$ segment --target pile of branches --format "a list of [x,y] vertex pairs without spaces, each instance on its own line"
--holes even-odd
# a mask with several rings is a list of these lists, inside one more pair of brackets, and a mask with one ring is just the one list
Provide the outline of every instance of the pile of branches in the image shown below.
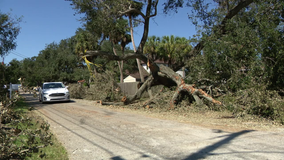
[[[13,108],[17,107],[17,101],[21,98],[16,96],[12,99],[6,98],[5,100],[2,96],[2,104],[0,112],[1,113],[0,126],[0,159],[25,159],[26,157],[30,157],[32,153],[36,153],[40,152],[39,149],[47,146],[52,144],[51,139],[52,135],[49,131],[49,124],[45,123],[34,122],[32,118],[26,115],[20,111],[17,111]],[[41,152],[40,156],[41,158],[45,156],[45,154]],[[39,129],[30,129],[32,125]]]
[[[175,87],[170,87],[172,88],[165,87],[159,88],[155,86],[157,88],[151,88],[156,92],[153,97],[148,100],[144,102],[142,106],[146,108],[151,108],[155,106],[156,107],[161,108],[168,105],[168,100],[172,98],[175,93]],[[226,91],[222,89],[224,84],[221,82],[216,82],[209,79],[201,79],[197,81],[196,81],[192,86],[196,88],[197,89],[201,89],[207,94],[213,98],[217,98],[225,95]],[[195,100],[193,96],[187,92],[181,91],[177,97],[175,103],[176,106],[180,106],[178,108],[182,106],[189,106],[193,104],[196,104]],[[208,107],[211,106],[210,103],[206,103],[201,97],[202,100]]]
[[94,78],[93,78],[91,83],[86,82],[78,84],[69,84],[69,91],[71,95],[71,98],[79,99],[96,100],[112,101],[116,101],[120,100],[121,95],[120,88],[113,77],[115,77],[112,72],[108,71],[103,72],[105,73],[97,73]]
[[228,93],[226,96],[222,97],[222,101],[223,101],[225,106],[228,110],[232,111],[236,118],[237,117],[242,117],[246,115],[247,114],[254,115],[275,121],[281,123],[279,124],[284,124],[284,100],[283,98],[277,91],[273,90],[268,90],[265,85],[256,85],[256,86],[246,89],[238,91],[235,93]]

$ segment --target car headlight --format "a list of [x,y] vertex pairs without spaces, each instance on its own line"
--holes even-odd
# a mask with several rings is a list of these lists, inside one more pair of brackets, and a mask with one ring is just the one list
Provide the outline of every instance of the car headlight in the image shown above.
[[69,95],[69,92],[66,92],[66,95]]
[[43,95],[47,95],[48,93],[43,92]]

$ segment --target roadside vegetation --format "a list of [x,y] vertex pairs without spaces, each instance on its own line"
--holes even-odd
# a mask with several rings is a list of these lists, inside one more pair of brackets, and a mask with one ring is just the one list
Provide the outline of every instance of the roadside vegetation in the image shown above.
[[33,112],[31,107],[27,106],[24,99],[15,95],[15,98],[11,99],[7,99],[2,101],[1,112],[1,119],[0,123],[1,127],[0,134],[0,160],[9,159],[27,159],[31,160],[42,159],[68,159],[67,153],[65,149],[57,140],[52,134],[49,128],[49,124],[44,121],[42,117]]

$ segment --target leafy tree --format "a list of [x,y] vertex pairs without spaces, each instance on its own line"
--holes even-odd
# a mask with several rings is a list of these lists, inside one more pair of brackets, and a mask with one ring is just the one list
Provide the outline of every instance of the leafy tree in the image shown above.
[[[272,119],[279,119],[283,124],[283,101],[278,95],[284,95],[283,88],[283,77],[284,73],[283,66],[283,48],[281,44],[283,43],[283,8],[284,2],[277,0],[254,1],[246,0],[233,0],[223,1],[215,0],[217,7],[212,9],[207,6],[213,6],[205,3],[208,1],[199,0],[195,1],[190,1],[189,6],[194,8],[191,17],[194,23],[200,29],[197,44],[194,50],[200,50],[202,54],[197,54],[189,61],[190,75],[195,77],[196,82],[211,82],[210,86],[221,86],[223,90],[218,90],[222,92],[226,91],[228,94],[223,97],[225,106],[235,113],[242,112],[241,114],[246,113],[255,114]],[[174,9],[184,5],[176,1],[172,1],[168,8]],[[244,9],[240,10],[244,5],[248,5]],[[238,14],[234,13],[238,10]]]
[[[83,13],[87,15],[81,20],[86,22],[86,28],[91,32],[92,32],[99,37],[101,37],[101,42],[107,39],[111,42],[113,47],[113,51],[112,51],[114,55],[118,55],[116,48],[114,46],[118,43],[121,47],[122,54],[124,54],[124,49],[127,44],[131,42],[130,34],[128,34],[129,30],[128,24],[126,18],[125,20],[122,16],[118,16],[121,8],[126,8],[130,4],[135,4],[135,6],[142,6],[138,3],[134,3],[133,1],[118,0],[120,1],[115,0],[99,1],[93,1],[91,0],[82,2],[77,0],[72,0],[72,5],[75,7],[73,8],[79,12],[77,13]],[[117,61],[120,74],[120,81],[123,82],[123,60]],[[136,15],[129,12],[127,15],[130,19]],[[140,64],[140,61],[136,61],[139,63]],[[132,21],[130,24],[132,25]],[[133,38],[133,33],[132,36]]]
[[[203,50],[202,55],[198,55],[195,59],[195,61],[190,61],[189,66],[196,72],[191,72],[193,76],[196,73],[202,73],[203,77],[212,79],[220,82],[225,80],[229,90],[234,91],[246,88],[254,84],[252,82],[257,79],[259,84],[260,80],[263,85],[276,82],[276,81],[269,78],[274,73],[269,71],[274,67],[267,65],[267,63],[272,64],[272,63],[281,68],[279,64],[272,62],[278,58],[274,58],[273,53],[277,53],[277,57],[281,59],[281,45],[276,45],[275,40],[281,43],[279,31],[278,27],[283,19],[281,13],[283,10],[283,2],[271,0],[265,1],[265,3],[257,1],[248,6],[246,9],[241,11],[228,21],[222,21],[222,18],[232,9],[236,9],[244,3],[250,3],[250,1],[244,1],[242,2],[234,0],[235,1],[218,1],[218,7],[208,11],[204,10],[205,4],[201,8],[201,3],[195,3],[190,7],[195,7],[196,15],[203,22],[200,43]],[[215,25],[218,21],[222,24],[226,23],[226,27]],[[282,72],[277,69],[273,71],[278,70],[275,75]],[[275,51],[270,52],[270,48]],[[205,1],[197,1],[200,2],[205,3]],[[271,56],[266,53],[271,53]]]
[[1,43],[0,52],[0,56],[4,56],[8,54],[9,52],[10,51],[16,48],[16,43],[15,41],[20,31],[19,22],[20,24],[21,18],[15,19],[12,18],[10,14],[5,14],[0,12],[0,45]]
[[23,82],[23,85],[26,86],[30,87],[31,86],[36,86],[41,83],[40,78],[36,73],[35,75],[35,68],[37,68],[36,63],[36,57],[31,57],[33,58],[26,58],[23,60],[22,61],[22,67],[21,69],[23,73],[23,77],[21,77]]
[[[16,48],[16,43],[15,41],[20,31],[19,22],[20,24],[21,18],[15,19],[12,18],[10,14],[8,14],[2,13],[0,10],[0,56],[3,57],[8,54],[10,53],[8,52]],[[1,65],[0,86],[0,101],[2,101],[4,97],[1,97],[5,95],[3,89],[3,85],[8,83],[7,80],[5,73],[6,72],[6,68],[5,64],[3,64]],[[1,125],[1,121],[0,123]]]
[[[178,94],[179,96],[180,91],[179,89],[188,91],[192,93],[195,93],[207,99],[212,102],[217,103],[221,103],[209,97],[202,91],[194,89],[192,86],[184,84],[183,79],[178,76],[175,72],[167,67],[163,66],[159,66],[152,61],[152,59],[148,59],[143,53],[144,46],[146,42],[148,36],[149,26],[149,20],[157,14],[157,7],[158,1],[154,1],[150,0],[142,2],[145,7],[145,14],[138,9],[134,7],[134,1],[122,0],[113,2],[112,0],[106,1],[80,1],[72,0],[73,4],[75,4],[75,8],[81,12],[86,14],[85,18],[87,24],[88,22],[93,21],[92,23],[100,24],[98,18],[98,14],[94,17],[90,16],[96,14],[88,14],[91,13],[104,13],[100,15],[105,18],[108,22],[108,18],[112,19],[108,25],[110,26],[113,23],[120,24],[116,22],[123,16],[132,13],[137,13],[142,19],[144,27],[143,35],[140,42],[138,48],[134,54],[129,54],[122,56],[115,55],[100,51],[89,51],[85,52],[90,56],[103,56],[110,60],[126,60],[130,59],[137,58],[147,63],[152,73],[152,74],[139,89],[139,91],[133,96],[124,99],[122,103],[126,104],[130,103],[134,100],[141,97],[142,93],[146,90],[149,90],[151,86],[161,84],[167,86],[178,86],[177,92],[174,95],[171,101],[171,106],[173,106],[175,100],[176,101]],[[198,102],[201,102],[197,95],[193,95]],[[193,52],[198,52],[197,50]]]
[[148,39],[145,45],[144,52],[144,54],[146,54],[154,60],[162,60],[166,63],[167,63],[169,67],[175,71],[176,71],[180,69],[184,66],[184,57],[187,53],[191,51],[192,46],[191,48],[190,42],[189,40],[183,37],[176,37],[172,35],[171,36],[167,36],[159,37],[154,36],[148,37]]
[[59,44],[54,42],[47,45],[44,50],[40,51],[39,55],[30,59],[24,59],[22,63],[23,78],[25,79],[25,82],[27,86],[40,85],[42,82],[49,81],[75,82],[85,78],[88,73],[81,66],[79,62],[79,57],[76,55],[75,50],[76,45],[75,36],[67,39],[61,40]]
[[84,53],[86,49],[87,50],[90,50],[99,49],[98,40],[100,39],[96,37],[97,36],[91,33],[91,32],[87,30],[82,28],[78,28],[75,35],[76,44],[75,45],[75,49],[77,54]]
[[152,61],[155,61],[159,59],[164,59],[161,56],[160,52],[159,54],[160,49],[160,45],[161,41],[160,37],[152,36],[150,37],[148,37],[143,51],[145,55],[146,54],[154,60]]
[[[281,14],[283,10],[283,2],[278,0],[267,0],[263,3],[259,1],[249,0],[231,0],[225,1],[213,0],[214,5],[209,6],[205,0],[189,0],[187,1],[171,0],[164,3],[164,11],[166,13],[174,9],[177,13],[179,7],[187,6],[191,8],[192,13],[189,16],[197,26],[200,34],[192,45],[195,46],[187,51],[180,66],[185,66],[184,62],[188,62],[189,68],[202,78],[205,76],[210,76],[218,82],[227,82],[230,90],[234,91],[239,84],[245,84],[241,87],[246,87],[253,84],[246,83],[252,80],[257,84],[256,77],[262,77],[262,82],[266,81],[267,77],[263,74],[257,72],[264,68],[264,63],[262,54],[262,50],[267,43],[263,43],[267,37],[262,35],[262,33],[269,33],[276,29],[272,24],[278,24],[281,20]],[[170,69],[164,66],[157,66],[150,57],[146,57],[143,52],[146,41],[148,37],[149,25],[149,20],[157,14],[157,7],[158,1],[150,0],[146,1],[142,1],[144,12],[135,7],[134,1],[127,1],[122,0],[113,2],[112,0],[106,1],[78,1],[74,0],[76,6],[80,13],[86,13],[85,17],[86,23],[94,23],[99,24],[98,14],[90,14],[101,10],[101,17],[106,16],[109,21],[107,25],[111,26],[117,23],[120,18],[131,13],[137,13],[143,23],[144,29],[140,43],[135,53],[129,53],[122,56],[109,54],[98,50],[94,51],[87,51],[86,54],[90,56],[103,56],[110,60],[114,60],[118,61],[138,58],[148,64],[152,74],[134,96],[129,96],[123,100],[123,104],[127,104],[140,97],[143,92],[153,86],[159,84],[167,86],[177,86],[176,92],[170,102],[171,107],[178,101],[178,95],[185,92],[192,95],[196,102],[200,104],[202,100],[199,98],[204,98],[216,104],[222,103],[207,95],[203,90],[196,88],[192,85],[188,85]],[[174,46],[170,38],[165,38],[164,53],[167,51],[171,58],[176,56],[173,51]],[[267,30],[262,29],[259,25],[263,21],[268,24],[273,21]],[[265,10],[269,12],[268,17],[264,16]],[[245,77],[250,74],[249,78]]]
[[6,78],[9,79],[10,82],[15,84],[20,82],[19,81],[18,79],[22,77],[23,74],[22,69],[22,63],[19,61],[15,59],[11,60],[13,61],[10,61],[7,67],[6,72]]
[[161,40],[161,44],[160,49],[161,55],[165,61],[168,61],[169,66],[174,70],[178,70],[181,65],[179,64],[184,64],[184,55],[185,57],[187,53],[191,51],[191,48],[190,41],[183,37],[175,37],[172,35],[170,36],[163,36]]

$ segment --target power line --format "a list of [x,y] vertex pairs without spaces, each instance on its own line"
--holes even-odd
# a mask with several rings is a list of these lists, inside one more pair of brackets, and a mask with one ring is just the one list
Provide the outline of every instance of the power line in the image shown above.
[[11,52],[10,53],[12,54],[22,58],[28,58],[21,55]]
[[13,52],[25,57],[29,57],[25,55],[15,51],[13,51]]
[[23,58],[29,58],[29,57],[24,55],[17,52],[10,52],[10,53],[20,57]]
[[29,57],[25,55],[15,51],[12,52],[15,53],[24,57]]

